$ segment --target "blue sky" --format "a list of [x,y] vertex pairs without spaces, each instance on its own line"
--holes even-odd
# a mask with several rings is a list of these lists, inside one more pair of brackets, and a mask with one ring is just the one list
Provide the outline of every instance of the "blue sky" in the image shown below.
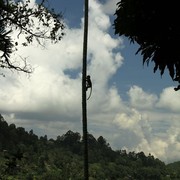
[[[113,26],[112,26],[117,0],[102,0],[104,1],[91,0],[89,8],[89,28],[88,51],[88,74],[92,76],[93,89],[92,96],[88,102],[88,131],[96,137],[103,136],[113,149],[125,149],[129,151],[143,151],[147,154],[151,153],[156,157],[168,163],[169,162],[180,160],[180,93],[173,90],[174,84],[169,77],[167,73],[161,78],[159,72],[153,74],[153,64],[148,67],[142,65],[142,57],[135,54],[138,45],[130,45],[127,39],[114,35]],[[70,130],[81,133],[82,129],[81,116],[81,78],[82,56],[83,26],[83,0],[51,0],[50,4],[55,10],[63,13],[66,26],[64,39],[56,45],[46,41],[46,46],[44,49],[35,43],[28,47],[20,47],[17,53],[12,56],[16,59],[18,55],[25,56],[34,68],[33,74],[29,77],[23,74],[11,72],[5,72],[6,78],[1,77],[0,98],[0,111],[8,123],[13,123],[17,126],[25,127],[28,130],[33,129],[36,134],[41,135],[46,135],[50,138],[54,138]],[[32,5],[34,5],[34,0],[32,0]],[[21,41],[23,37],[17,39]]]
[[[148,69],[146,63],[143,67],[142,62],[142,57],[140,54],[136,55],[135,54],[138,48],[138,44],[132,44],[127,38],[123,37],[122,37],[124,42],[122,43],[124,44],[121,50],[122,55],[126,60],[121,68],[121,70],[116,73],[114,79],[113,77],[112,83],[114,80],[117,84],[123,88],[125,88],[125,85],[132,84],[139,84],[139,85],[144,87],[146,90],[150,91],[160,93],[162,89],[168,86],[175,86],[175,83],[173,83],[167,72],[161,77],[159,72],[157,71],[154,75],[153,70],[153,63],[150,64]],[[72,1],[70,0],[62,0],[58,2],[55,0],[52,1],[53,6],[57,7],[57,11],[59,10],[65,15],[63,16],[67,19],[69,27],[79,27],[81,18],[82,18],[83,14],[83,0]],[[112,25],[109,29],[110,34],[115,38],[119,36],[114,34],[113,23],[114,20],[116,16],[112,14],[110,17]],[[113,9],[118,1],[118,0],[115,1],[111,3],[115,5],[114,6]],[[100,0],[102,1],[97,1],[100,2],[104,3],[107,1]],[[123,90],[127,90],[128,87],[126,87],[127,88]],[[115,10],[114,8],[114,12],[115,14]],[[124,83],[123,87],[122,86]]]

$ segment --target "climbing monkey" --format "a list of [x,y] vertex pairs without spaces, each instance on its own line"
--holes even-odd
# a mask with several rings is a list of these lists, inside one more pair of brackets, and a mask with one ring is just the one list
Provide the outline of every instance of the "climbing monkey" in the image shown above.
[[90,75],[87,75],[86,80],[86,92],[90,87],[90,93],[88,99],[87,97],[87,101],[91,96],[92,90],[92,84],[91,80]]

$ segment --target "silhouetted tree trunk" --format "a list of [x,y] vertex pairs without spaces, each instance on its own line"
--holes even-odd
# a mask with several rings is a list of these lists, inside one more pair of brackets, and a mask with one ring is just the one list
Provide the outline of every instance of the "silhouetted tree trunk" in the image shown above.
[[83,51],[82,74],[82,116],[83,130],[83,134],[84,152],[84,180],[88,180],[89,179],[88,166],[88,148],[87,131],[87,113],[86,96],[86,81],[87,59],[87,51],[88,33],[88,6],[89,2],[88,0],[84,0],[84,34],[83,47]]

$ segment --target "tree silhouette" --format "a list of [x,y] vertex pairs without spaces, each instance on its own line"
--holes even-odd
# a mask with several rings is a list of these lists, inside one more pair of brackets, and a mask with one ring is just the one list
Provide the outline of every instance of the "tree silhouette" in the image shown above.
[[88,14],[89,4],[89,0],[84,0],[84,27],[83,44],[83,50],[82,67],[82,125],[83,135],[84,153],[84,180],[88,180],[89,178],[89,174],[88,157],[88,140],[87,123],[87,105],[86,90],[86,86],[87,68],[87,54],[88,36],[88,18],[89,12]]
[[32,69],[27,65],[25,58],[21,58],[24,62],[24,66],[20,66],[19,63],[13,61],[10,56],[12,52],[16,51],[19,42],[13,40],[11,36],[13,31],[17,31],[17,39],[23,34],[25,41],[20,45],[27,46],[35,40],[40,44],[43,45],[43,40],[48,39],[53,42],[57,42],[61,39],[64,34],[63,32],[64,26],[62,22],[62,18],[61,14],[55,13],[53,9],[51,10],[45,7],[45,0],[41,0],[41,2],[31,7],[30,0],[22,1],[0,0],[0,68],[13,69],[17,71],[22,71],[27,73],[31,73]]
[[179,15],[179,6],[177,1],[169,2],[171,1],[166,2],[151,0],[153,1],[135,0],[121,0],[117,5],[117,9],[115,13],[116,17],[114,21],[115,34],[118,34],[119,36],[123,35],[129,39],[133,43],[137,42],[140,46],[136,53],[136,54],[140,52],[143,57],[143,63],[147,62],[147,66],[150,61],[155,62],[154,71],[155,73],[158,69],[161,75],[163,75],[166,68],[168,70],[169,74],[173,81],[177,81],[179,83],[178,87],[174,88],[176,90],[180,90],[180,61],[179,46],[180,38]]

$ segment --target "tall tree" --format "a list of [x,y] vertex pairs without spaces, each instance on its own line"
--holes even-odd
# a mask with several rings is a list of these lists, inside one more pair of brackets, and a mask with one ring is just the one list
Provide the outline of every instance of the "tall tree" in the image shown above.
[[16,31],[18,39],[23,34],[25,41],[21,43],[23,46],[27,46],[35,40],[42,45],[44,39],[48,39],[55,43],[59,41],[63,37],[64,33],[63,34],[64,25],[62,21],[62,15],[55,13],[53,9],[48,9],[45,5],[47,4],[47,0],[43,0],[38,4],[37,4],[32,7],[31,0],[20,0],[16,1],[10,0],[0,0],[0,68],[4,68],[13,69],[18,71],[22,71],[27,73],[31,73],[31,68],[27,64],[24,58],[20,58],[24,61],[24,66],[20,66],[17,62],[14,62],[10,56],[12,52],[17,50],[18,41],[13,41],[11,32]]
[[180,60],[179,47],[180,37],[179,14],[180,14],[178,2],[174,1],[172,2],[170,1],[166,2],[151,0],[152,1],[136,0],[121,0],[117,5],[117,9],[115,13],[116,17],[114,21],[115,34],[122,36],[128,37],[131,42],[135,42],[139,44],[139,48],[136,53],[141,53],[143,57],[143,63],[147,62],[148,65],[151,60],[155,63],[154,71],[155,73],[158,69],[160,72],[162,76],[166,68],[169,72],[169,74],[173,81],[177,81],[179,85],[173,89],[178,90],[180,89]]
[[88,14],[89,6],[89,0],[84,0],[84,27],[83,44],[83,50],[82,67],[82,123],[83,135],[84,153],[84,180],[88,180],[89,178],[89,173],[88,156],[88,140],[87,123],[87,110],[86,87],[87,68],[87,61],[88,37],[88,23],[89,17],[88,19],[89,12]]

